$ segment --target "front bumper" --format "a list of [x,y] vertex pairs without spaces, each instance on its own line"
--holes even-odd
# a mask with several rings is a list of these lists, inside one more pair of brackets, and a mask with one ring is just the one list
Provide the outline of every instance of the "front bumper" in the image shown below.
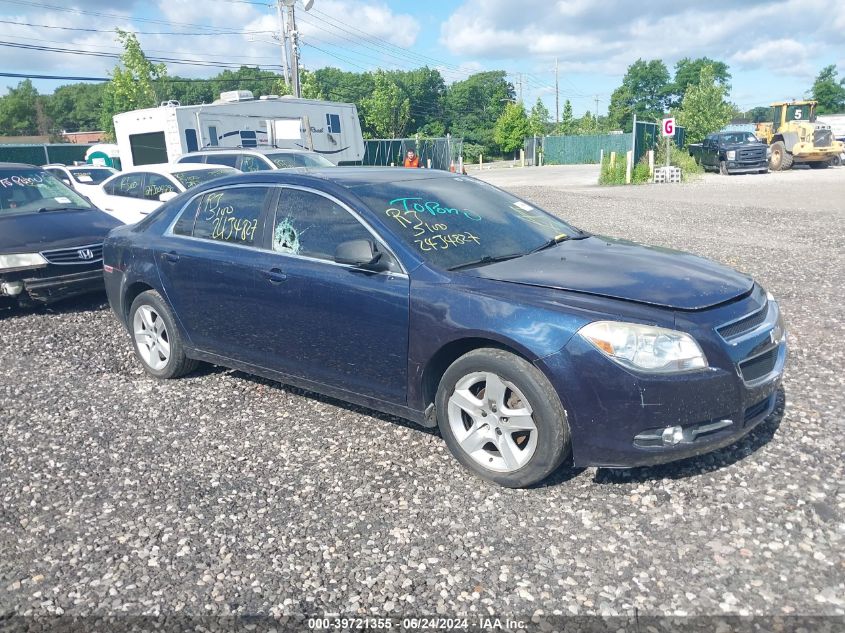
[[749,163],[738,161],[726,161],[726,168],[729,174],[749,173],[758,172],[764,170],[768,170],[768,160],[764,160],[759,162]]
[[103,273],[101,267],[70,274],[54,275],[30,276],[26,274],[19,274],[20,280],[23,284],[23,291],[18,295],[7,297],[7,299],[18,300],[22,299],[40,303],[50,303],[70,297],[97,292],[102,292],[104,288]]
[[[708,369],[682,374],[663,376],[630,372],[607,358],[577,334],[560,353],[541,360],[542,368],[552,381],[567,411],[572,440],[573,460],[576,466],[627,467],[654,465],[703,454],[734,443],[747,434],[774,410],[787,356],[786,338],[768,343],[768,332],[760,331],[760,340],[749,340],[735,348],[721,341],[722,354],[705,349],[711,364]],[[771,369],[749,381],[744,380],[737,364],[753,348],[755,357],[762,349],[773,358]],[[663,441],[664,430],[681,427],[670,444]]]

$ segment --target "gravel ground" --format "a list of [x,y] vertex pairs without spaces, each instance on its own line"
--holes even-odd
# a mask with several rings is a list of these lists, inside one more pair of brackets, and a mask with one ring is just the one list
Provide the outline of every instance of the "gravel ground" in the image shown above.
[[[129,341],[100,297],[72,301],[47,310],[0,313],[0,620],[4,614],[269,614],[328,613],[387,615],[483,613],[529,617],[533,614],[845,614],[845,515],[843,433],[845,348],[841,293],[845,280],[845,168],[791,179],[708,179],[685,186],[566,190],[552,186],[521,187],[514,190],[591,231],[689,250],[750,272],[781,300],[790,333],[791,352],[781,402],[773,416],[739,444],[711,455],[666,466],[625,471],[563,469],[544,485],[530,490],[507,490],[476,480],[453,460],[439,437],[407,423],[233,371],[210,367],[179,381],[160,382],[147,377],[132,356]],[[783,205],[779,188],[797,200]]]

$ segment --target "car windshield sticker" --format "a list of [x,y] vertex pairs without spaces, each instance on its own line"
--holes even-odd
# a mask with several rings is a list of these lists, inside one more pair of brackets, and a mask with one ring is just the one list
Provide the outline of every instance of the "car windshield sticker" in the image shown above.
[[57,202],[64,204],[71,204],[71,200],[68,198],[63,196],[59,196],[54,198]]
[[80,182],[93,182],[93,178],[88,174],[84,173],[77,173],[76,175],[76,179]]
[[213,225],[212,238],[227,241],[252,243],[258,220],[238,217],[236,210],[223,199],[224,191],[208,195],[205,201],[204,218]]
[[277,252],[292,254],[297,254],[301,251],[300,232],[294,227],[290,217],[286,217],[282,221],[278,223],[274,231],[273,238],[273,250]]
[[517,207],[520,209],[527,211],[533,211],[533,207],[522,201],[517,201],[513,203],[513,206]]

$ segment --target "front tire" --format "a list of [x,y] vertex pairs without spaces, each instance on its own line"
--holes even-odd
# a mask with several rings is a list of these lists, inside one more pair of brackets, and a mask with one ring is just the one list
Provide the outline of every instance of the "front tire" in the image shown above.
[[827,161],[817,161],[819,162],[814,162],[808,163],[810,168],[815,169],[825,169],[829,166],[829,162]]
[[448,368],[441,379],[436,398],[437,421],[441,434],[450,450],[459,462],[481,478],[512,488],[525,487],[540,482],[558,468],[570,451],[571,443],[566,413],[555,390],[539,369],[519,356],[500,349],[482,348],[468,353],[457,360]]
[[787,151],[783,142],[784,141],[777,141],[771,145],[771,155],[769,161],[769,166],[772,171],[780,171],[789,170],[793,164],[793,157],[791,153]]
[[183,343],[171,309],[158,292],[151,290],[142,293],[135,298],[129,311],[129,322],[135,352],[146,372],[157,378],[167,379],[180,377],[196,369],[198,362],[185,356]]

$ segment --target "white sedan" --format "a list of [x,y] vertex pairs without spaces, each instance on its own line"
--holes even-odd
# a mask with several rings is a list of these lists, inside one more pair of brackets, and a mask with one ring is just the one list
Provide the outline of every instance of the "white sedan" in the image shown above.
[[89,198],[99,190],[99,185],[108,178],[118,173],[118,171],[109,167],[90,165],[81,165],[69,166],[58,164],[43,165],[44,170],[55,176],[66,185],[84,196]]
[[242,173],[234,168],[221,165],[203,164],[152,164],[131,168],[119,173],[103,182],[98,190],[89,197],[96,206],[125,224],[134,224],[166,202],[184,191],[213,179]]

